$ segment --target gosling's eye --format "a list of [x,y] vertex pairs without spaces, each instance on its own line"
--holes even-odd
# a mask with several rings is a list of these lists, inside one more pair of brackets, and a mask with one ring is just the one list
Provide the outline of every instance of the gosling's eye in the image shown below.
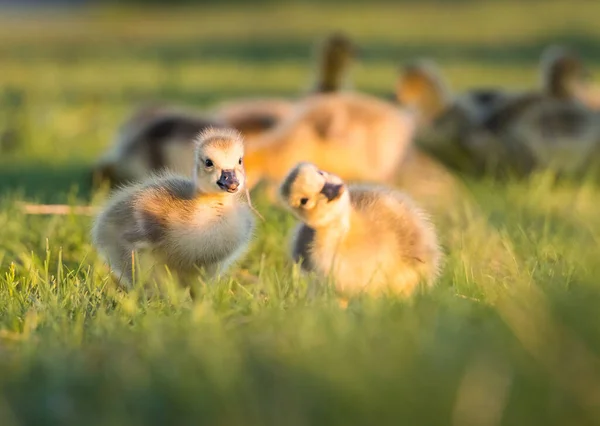
[[204,163],[205,163],[205,167],[209,168],[214,166],[213,161],[210,159],[206,159]]
[[242,165],[242,159],[240,156],[238,163],[240,165]]
[[308,198],[303,198],[301,199],[300,200],[300,204],[303,206],[307,204],[308,202]]

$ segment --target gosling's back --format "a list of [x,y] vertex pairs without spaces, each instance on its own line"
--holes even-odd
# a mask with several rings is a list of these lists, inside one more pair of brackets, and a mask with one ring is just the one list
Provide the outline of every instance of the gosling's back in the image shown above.
[[290,169],[299,161],[308,161],[347,180],[359,181],[386,182],[392,178],[398,165],[410,149],[415,125],[412,114],[384,101],[367,95],[355,93],[329,94],[315,95],[303,101],[292,116],[270,131],[247,153],[245,162],[248,175],[252,180],[257,174],[280,182]]

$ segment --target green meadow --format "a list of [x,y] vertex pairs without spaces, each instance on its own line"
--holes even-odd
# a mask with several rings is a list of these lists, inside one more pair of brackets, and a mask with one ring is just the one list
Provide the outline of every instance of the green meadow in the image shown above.
[[599,425],[600,417],[600,190],[592,181],[558,181],[543,172],[523,181],[456,176],[465,183],[464,200],[431,211],[446,255],[443,275],[434,289],[410,299],[354,297],[345,309],[325,283],[316,286],[289,262],[286,251],[293,218],[270,204],[259,189],[253,201],[264,217],[250,250],[226,278],[199,289],[199,297],[192,302],[185,290],[167,282],[161,291],[121,291],[112,285],[105,265],[90,244],[91,217],[83,215],[40,216],[23,214],[22,202],[100,204],[101,196],[91,192],[88,176],[89,165],[110,145],[118,125],[137,106],[148,101],[165,101],[201,109],[221,100],[254,95],[300,96],[312,82],[313,42],[336,28],[351,34],[362,48],[361,60],[352,74],[355,89],[389,97],[402,61],[424,56],[437,59],[453,89],[495,84],[517,89],[537,86],[539,53],[548,43],[563,42],[579,49],[597,75],[600,67],[600,1],[540,1],[337,4],[286,4],[186,7],[168,11],[147,6],[0,13],[0,425],[353,425]]

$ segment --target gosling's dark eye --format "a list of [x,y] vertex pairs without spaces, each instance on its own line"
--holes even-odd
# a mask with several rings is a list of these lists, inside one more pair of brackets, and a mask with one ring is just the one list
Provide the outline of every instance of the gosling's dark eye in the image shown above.
[[240,165],[242,165],[242,159],[240,156],[238,163]]
[[308,198],[303,198],[301,199],[300,200],[300,204],[303,206],[307,204],[308,200]]
[[214,165],[212,160],[210,159],[206,159],[204,163],[207,168],[213,167],[213,165]]

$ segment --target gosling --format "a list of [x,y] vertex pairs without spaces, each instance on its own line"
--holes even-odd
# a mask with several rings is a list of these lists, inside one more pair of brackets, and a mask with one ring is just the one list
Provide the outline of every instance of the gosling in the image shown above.
[[[315,63],[314,80],[307,91],[308,96],[317,94],[342,92],[350,88],[350,74],[358,53],[358,49],[354,42],[346,34],[334,32],[323,39],[315,48]],[[297,100],[281,98],[250,98],[225,102],[216,107],[215,114],[223,119],[231,126],[242,132],[247,142],[252,142],[256,136],[270,129],[294,112]]]
[[298,104],[297,112],[263,135],[247,148],[245,165],[247,176],[248,188],[253,188],[260,180],[275,186],[275,191],[290,170],[300,161],[312,162],[322,169],[329,170],[347,180],[366,182],[391,182],[397,171],[397,167],[411,149],[414,126],[414,115],[378,98],[360,93],[348,92],[315,95],[307,98]]
[[361,293],[378,294],[389,292],[404,295],[411,295],[421,283],[432,286],[439,274],[441,255],[435,230],[425,214],[400,192],[382,187],[370,186],[353,186],[348,188],[339,177],[320,170],[312,163],[299,163],[287,176],[280,187],[280,195],[291,212],[302,222],[297,229],[292,244],[292,258],[307,271],[313,271],[322,276],[331,278],[336,288],[343,294],[349,295]]
[[600,140],[600,127],[599,112],[587,105],[583,97],[588,86],[588,72],[578,55],[569,49],[559,46],[549,46],[541,55],[541,90],[531,90],[516,97],[494,112],[482,124],[488,136],[488,142],[478,151],[484,159],[499,162],[503,169],[508,169],[517,175],[526,176],[535,170],[549,168],[561,174],[577,175],[587,170],[597,153]]
[[243,162],[243,141],[241,135],[233,130],[207,129],[197,136],[193,179],[172,175],[164,175],[151,178],[142,183],[124,188],[117,192],[96,219],[92,231],[93,243],[112,268],[114,274],[125,282],[126,286],[131,287],[133,273],[132,252],[142,249],[150,249],[158,260],[163,263],[186,284],[202,270],[208,279],[225,270],[245,251],[253,235],[254,221],[249,205],[242,200],[245,181]]
[[[273,98],[239,100],[222,104],[210,111],[203,113],[191,110],[164,105],[149,105],[141,108],[122,124],[112,147],[95,166],[92,172],[92,179],[95,186],[106,181],[113,187],[126,183],[138,182],[159,171],[168,171],[184,175],[193,169],[193,136],[209,127],[234,128],[241,132],[248,144],[295,112],[296,100]],[[350,39],[342,34],[334,33],[326,38],[318,49],[318,59],[315,83],[309,91],[308,95],[339,90],[346,86],[350,69],[356,50]]]
[[428,59],[420,59],[406,64],[401,68],[397,82],[395,97],[400,104],[413,109],[418,114],[420,127],[433,126],[440,126],[439,121],[450,121],[457,122],[456,127],[463,125],[474,125],[485,118],[485,116],[509,98],[512,94],[497,87],[477,87],[458,93],[453,93],[436,63]]

